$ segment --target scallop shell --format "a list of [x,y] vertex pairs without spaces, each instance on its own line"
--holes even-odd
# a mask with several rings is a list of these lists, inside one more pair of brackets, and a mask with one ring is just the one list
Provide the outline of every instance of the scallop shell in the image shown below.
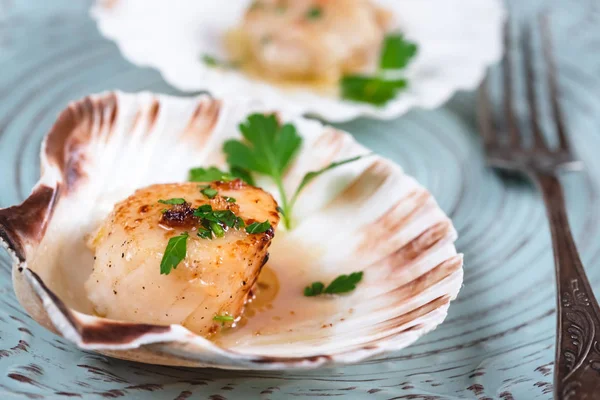
[[[113,92],[92,96],[71,104],[60,116],[43,143],[41,155],[41,178],[23,204],[0,210],[0,241],[14,259],[13,274],[14,289],[21,304],[38,323],[84,348],[119,358],[156,364],[237,369],[309,368],[350,363],[405,347],[444,321],[450,301],[455,298],[462,284],[462,255],[458,255],[453,244],[457,236],[450,220],[438,206],[431,194],[392,162],[375,155],[333,170],[315,179],[302,194],[295,210],[298,226],[287,233],[280,228],[272,245],[270,263],[280,280],[281,290],[269,309],[250,319],[247,325],[215,342],[196,335],[179,325],[159,326],[110,320],[94,316],[82,285],[91,270],[93,254],[85,247],[84,237],[98,225],[117,202],[145,185],[185,180],[190,166],[223,164],[222,141],[238,135],[237,126],[249,113],[273,111],[261,102],[241,98],[218,100],[205,95],[194,98],[177,98],[147,93],[131,94]],[[285,187],[294,188],[307,171],[317,169],[335,160],[367,152],[347,133],[280,111],[281,119],[295,123],[304,140],[300,154],[285,176]],[[315,280],[328,281],[339,274],[364,270],[364,279],[353,293],[335,298],[303,298],[302,287]],[[268,182],[258,182],[267,190],[276,193]]]
[[314,115],[333,122],[347,121],[362,115],[380,119],[392,119],[414,107],[435,108],[445,102],[456,91],[474,89],[483,78],[486,68],[500,59],[502,52],[502,28],[506,15],[501,0],[371,0],[392,12],[394,24],[391,30],[399,30],[419,45],[419,53],[406,72],[410,87],[383,107],[343,100],[337,97],[322,94],[310,88],[286,89],[254,79],[238,71],[217,69],[205,65],[202,61],[202,54],[214,55],[221,59],[227,59],[227,54],[221,43],[222,35],[237,24],[252,0],[209,1],[205,0],[179,0],[176,7],[166,0],[99,0],[91,12],[101,33],[116,42],[125,58],[137,65],[157,69],[166,81],[181,91],[189,92],[208,91],[217,97],[242,93],[252,93],[274,107],[293,109],[298,113]]

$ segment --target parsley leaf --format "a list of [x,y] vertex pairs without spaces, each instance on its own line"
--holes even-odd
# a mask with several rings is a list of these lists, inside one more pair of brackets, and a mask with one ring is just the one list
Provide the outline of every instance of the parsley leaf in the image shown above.
[[407,81],[403,79],[387,80],[380,77],[373,77],[357,75],[344,76],[341,80],[341,96],[345,99],[369,103],[380,106],[385,104],[396,96],[398,92],[407,87]]
[[229,140],[224,145],[224,150],[228,157],[228,163],[233,166],[275,177],[281,176],[300,146],[302,139],[296,132],[295,127],[290,124],[280,125],[275,115],[252,114],[239,127],[248,144],[235,140]]
[[238,62],[234,62],[222,61],[213,56],[208,54],[204,54],[201,58],[204,64],[210,67],[221,68],[234,68],[238,67],[239,63]]
[[224,229],[223,228],[218,222],[210,221],[209,224],[210,228],[216,237],[223,237],[225,233]]
[[186,200],[182,198],[170,198],[172,199],[162,200],[163,199],[157,201],[162,204],[175,205],[180,205],[186,203]]
[[325,285],[321,282],[315,282],[310,285],[304,289],[304,296],[309,297],[316,296],[322,294],[325,288]]
[[246,227],[246,232],[252,234],[265,233],[269,228],[270,230],[271,226],[270,222],[267,220],[261,223],[255,222]]
[[187,249],[187,240],[189,236],[187,232],[185,232],[180,235],[170,238],[168,242],[167,246],[162,258],[160,266],[160,273],[167,275],[171,272],[171,270],[176,268],[181,261],[186,257]]
[[[287,199],[283,185],[283,174],[301,146],[302,138],[297,134],[295,126],[291,124],[280,125],[275,114],[266,115],[262,114],[251,114],[239,127],[246,142],[231,140],[225,142],[223,149],[227,157],[227,162],[234,168],[240,168],[248,171],[257,172],[271,177],[277,186],[279,191],[285,215],[290,215]],[[290,228],[290,220],[284,216],[285,227]]]
[[380,62],[380,69],[384,70],[405,68],[417,53],[418,48],[416,44],[406,40],[402,34],[397,34],[393,35],[389,35],[385,38]]
[[216,315],[213,317],[213,321],[226,322],[231,322],[235,320],[231,315]]
[[415,56],[418,50],[418,46],[414,43],[407,41],[402,34],[393,34],[387,36],[384,40],[379,65],[379,73],[373,76],[353,75],[344,76],[340,81],[341,93],[341,97],[345,99],[369,103],[379,106],[385,105],[388,101],[396,97],[399,92],[407,87],[407,80],[400,78],[393,79],[384,77],[381,71],[404,69]]
[[210,55],[206,54],[205,53],[202,57],[202,61],[208,66],[219,66],[220,64],[220,62],[214,57]]
[[240,217],[238,216],[234,225],[236,229],[244,228],[246,226],[244,220]]
[[232,322],[236,319],[232,316],[228,315],[216,315],[213,317],[213,321],[220,322],[224,325],[227,322]]
[[198,228],[197,236],[204,239],[212,239],[212,231],[202,226]]
[[193,182],[201,182],[224,181],[230,181],[236,178],[232,174],[222,171],[216,167],[213,166],[208,168],[197,167],[190,170],[188,176],[188,181]]
[[205,204],[194,210],[194,216],[195,216],[201,219],[201,225],[198,229],[198,236],[205,239],[212,239],[212,235],[219,237],[224,237],[226,227],[239,229],[245,226],[243,219],[230,210],[213,210],[211,204]]
[[332,163],[325,167],[321,169],[316,171],[308,172],[303,178],[295,193],[292,198],[290,202],[290,206],[293,207],[300,193],[310,182],[323,173],[335,168],[349,163],[354,162],[364,157],[364,156],[357,156],[343,160]]
[[198,167],[190,169],[188,176],[188,181],[193,182],[231,181],[238,178],[250,185],[255,186],[254,181],[249,171],[237,167],[231,168],[231,172],[225,172],[214,166],[206,168]]
[[291,229],[292,208],[301,190],[316,177],[325,172],[337,167],[357,160],[362,157],[357,157],[333,163],[318,171],[308,172],[289,203],[283,184],[283,175],[291,163],[301,146],[303,140],[298,134],[294,125],[288,124],[281,125],[274,114],[250,114],[246,121],[240,124],[240,130],[245,141],[231,139],[223,145],[223,150],[227,156],[227,161],[233,171],[241,168],[249,175],[250,171],[255,172],[269,176],[277,186],[280,196],[281,206],[277,208],[287,229]]
[[224,196],[222,197],[227,201],[225,202],[232,203],[236,203],[236,199],[232,197]]
[[237,219],[237,216],[230,210],[219,210],[213,212],[213,216],[217,219],[217,221],[229,227],[233,227]]
[[209,186],[205,186],[199,191],[208,198],[211,199],[215,198],[218,193],[218,192],[216,189],[212,188]]
[[330,294],[344,293],[349,292],[355,289],[357,284],[361,281],[363,276],[363,272],[361,271],[359,272],[355,272],[348,275],[341,275],[329,284],[325,290],[325,293]]
[[230,171],[231,175],[237,178],[241,179],[248,184],[252,186],[256,186],[255,182],[251,174],[248,170],[238,167],[231,167]]
[[322,15],[322,11],[321,7],[315,6],[313,6],[308,10],[306,14],[306,18],[310,20],[314,20],[319,19]]
[[363,279],[363,271],[351,273],[350,275],[340,275],[335,279],[325,288],[324,284],[320,282],[315,282],[304,288],[304,296],[309,297],[325,294],[338,294],[350,292],[355,289],[357,284]]

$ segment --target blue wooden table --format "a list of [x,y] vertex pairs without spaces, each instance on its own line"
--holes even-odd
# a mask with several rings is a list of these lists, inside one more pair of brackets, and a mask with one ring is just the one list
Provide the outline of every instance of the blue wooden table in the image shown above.
[[[397,162],[433,192],[443,209],[450,214],[460,235],[457,246],[465,255],[465,285],[452,307],[446,323],[400,353],[346,368],[308,372],[237,372],[159,367],[114,360],[76,349],[73,345],[41,328],[24,313],[12,291],[8,255],[0,254],[0,399],[120,398],[133,399],[274,399],[329,397],[348,399],[551,399],[555,319],[553,267],[549,231],[542,204],[536,192],[523,180],[502,178],[485,168],[475,121],[473,94],[461,93],[443,108],[433,111],[415,110],[397,120],[385,122],[362,119],[341,125],[361,142]],[[114,44],[102,38],[88,15],[89,0],[0,0],[0,208],[23,201],[39,176],[39,143],[64,105],[89,93],[112,89],[130,91],[147,90],[176,94],[153,70],[136,68],[123,59]],[[526,20],[545,9],[552,17],[560,69],[562,99],[576,148],[586,164],[586,173],[564,177],[572,226],[585,264],[595,288],[600,291],[600,156],[600,2],[593,0],[552,0],[509,1],[512,16]]]

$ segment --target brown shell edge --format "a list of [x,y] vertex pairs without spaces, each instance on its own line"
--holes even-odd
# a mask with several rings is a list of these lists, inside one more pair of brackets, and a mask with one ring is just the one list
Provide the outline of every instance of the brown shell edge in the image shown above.
[[109,123],[111,130],[116,119],[117,109],[117,95],[113,91],[96,96],[89,96],[68,105],[66,109],[61,112],[48,134],[42,146],[45,157],[42,157],[42,176],[45,169],[55,165],[60,171],[63,182],[56,182],[54,187],[43,184],[36,185],[30,195],[21,204],[0,210],[0,239],[6,243],[9,249],[22,264],[26,261],[27,245],[34,245],[39,243],[44,235],[47,224],[51,217],[61,191],[70,189],[84,176],[77,156],[80,146],[84,145],[89,136],[77,137],[77,132],[82,130],[82,124],[89,123],[95,109],[103,109],[108,106],[111,111],[109,118],[105,119],[101,113],[101,123]]
[[[101,320],[102,323],[90,325],[84,325],[64,303],[48,288],[37,274],[29,269],[24,269],[25,278],[41,301],[44,302],[44,297],[48,298],[52,304],[56,306],[61,315],[65,318],[68,324],[77,334],[81,343],[85,345],[124,345],[129,344],[147,334],[157,334],[166,333],[171,330],[171,326],[166,326],[132,323],[108,320]],[[55,326],[59,331],[59,327]]]

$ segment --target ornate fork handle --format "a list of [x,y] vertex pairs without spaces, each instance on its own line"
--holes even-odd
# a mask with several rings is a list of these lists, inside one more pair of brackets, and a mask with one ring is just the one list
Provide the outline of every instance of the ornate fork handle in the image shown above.
[[555,174],[534,173],[533,177],[542,192],[550,225],[554,253],[557,288],[557,325],[555,380],[555,399],[572,400],[600,399],[600,309],[587,278],[572,236],[568,221],[563,192],[560,182]]

